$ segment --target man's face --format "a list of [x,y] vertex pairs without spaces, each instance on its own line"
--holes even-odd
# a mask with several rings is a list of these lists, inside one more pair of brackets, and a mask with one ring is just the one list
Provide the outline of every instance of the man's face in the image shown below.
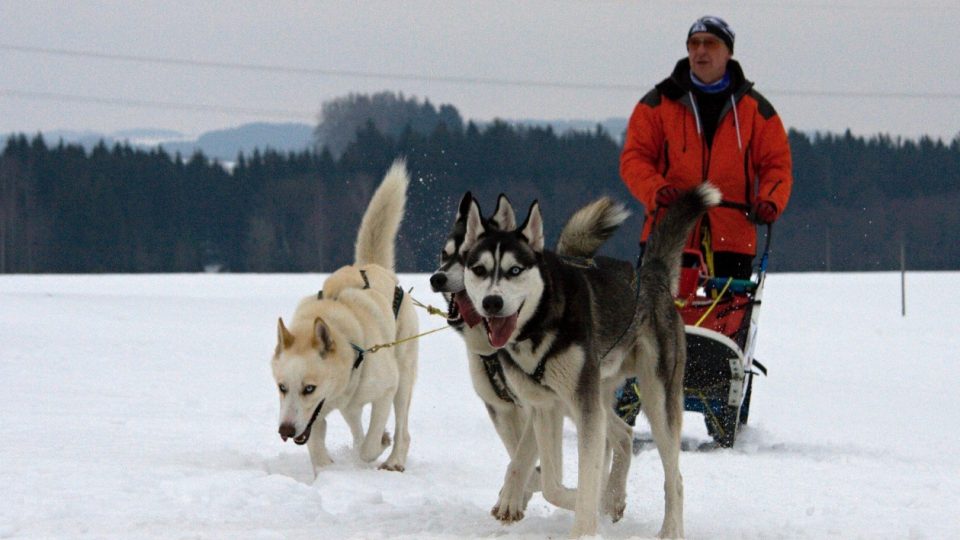
[[724,42],[716,36],[707,32],[699,32],[691,35],[687,42],[688,56],[693,74],[701,81],[708,84],[713,83],[722,78],[726,70],[727,64],[732,55]]

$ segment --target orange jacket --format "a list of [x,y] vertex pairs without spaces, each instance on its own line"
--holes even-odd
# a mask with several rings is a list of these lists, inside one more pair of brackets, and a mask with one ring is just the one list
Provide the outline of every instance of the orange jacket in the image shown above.
[[709,211],[707,218],[710,225],[713,250],[750,254],[756,254],[756,228],[748,218],[748,209],[756,201],[773,202],[779,216],[787,205],[792,186],[792,162],[787,138],[782,122],[771,104],[753,88],[753,83],[746,80],[738,63],[730,59],[728,66],[733,87],[732,101],[721,111],[711,147],[707,148],[692,101],[689,61],[683,58],[677,65],[672,75],[659,84],[639,102],[630,118],[620,162],[621,177],[632,194],[646,207],[647,215],[642,236],[644,242],[650,231],[656,210],[655,197],[658,189],[670,185],[687,190],[708,179],[722,191],[724,204]]

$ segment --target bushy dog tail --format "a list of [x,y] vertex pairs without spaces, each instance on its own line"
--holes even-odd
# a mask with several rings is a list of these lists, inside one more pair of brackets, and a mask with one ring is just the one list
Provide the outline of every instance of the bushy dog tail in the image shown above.
[[356,265],[376,264],[393,271],[395,270],[395,242],[404,213],[409,178],[404,159],[397,159],[387,172],[382,182],[375,192],[363,216],[359,230],[355,247],[355,261]]
[[643,257],[643,265],[640,271],[642,277],[644,272],[643,267],[656,266],[655,261],[661,263],[666,267],[671,291],[675,296],[677,291],[682,253],[692,229],[696,222],[708,209],[718,205],[721,200],[721,192],[709,182],[705,182],[685,193],[676,201],[668,207],[662,219],[656,224],[648,239]]
[[562,255],[588,258],[594,256],[596,252],[616,231],[623,222],[629,217],[630,213],[622,204],[608,197],[602,197],[585,206],[572,215],[565,225],[558,240],[557,253]]

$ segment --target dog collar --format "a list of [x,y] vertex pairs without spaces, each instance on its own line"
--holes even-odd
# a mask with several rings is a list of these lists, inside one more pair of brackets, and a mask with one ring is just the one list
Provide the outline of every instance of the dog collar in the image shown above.
[[354,363],[353,368],[355,371],[361,365],[365,357],[365,349],[362,348],[355,344],[351,343],[351,347],[356,351],[357,357]]

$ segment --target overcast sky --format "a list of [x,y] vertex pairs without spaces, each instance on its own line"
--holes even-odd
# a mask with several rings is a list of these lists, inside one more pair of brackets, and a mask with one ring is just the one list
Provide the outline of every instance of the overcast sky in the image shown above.
[[960,3],[955,0],[849,0],[689,2],[669,1],[466,1],[450,0],[309,2],[299,1],[234,2],[154,0],[121,2],[0,0],[0,133],[48,131],[58,129],[109,131],[148,127],[175,130],[188,136],[254,121],[295,121],[314,123],[322,102],[354,92],[401,91],[406,95],[454,105],[467,119],[602,119],[628,116],[637,100],[684,56],[686,31],[698,15],[713,14],[724,17],[736,31],[735,57],[780,113],[787,126],[805,130],[852,131],[856,134],[931,135],[950,140],[960,132]]

